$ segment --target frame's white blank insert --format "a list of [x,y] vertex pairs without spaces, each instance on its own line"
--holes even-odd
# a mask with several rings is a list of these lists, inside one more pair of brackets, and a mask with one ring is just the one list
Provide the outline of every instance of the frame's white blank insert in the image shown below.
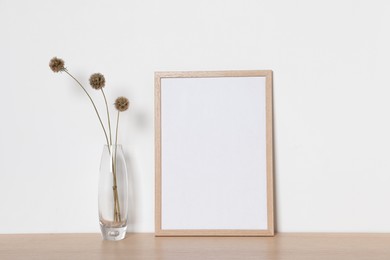
[[266,135],[266,77],[190,77],[188,78],[161,78],[161,230],[267,230],[267,188]]

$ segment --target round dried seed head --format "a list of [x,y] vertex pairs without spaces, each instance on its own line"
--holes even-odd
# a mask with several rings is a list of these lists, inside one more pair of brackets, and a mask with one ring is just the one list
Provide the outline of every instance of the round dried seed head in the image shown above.
[[125,97],[118,97],[115,102],[115,107],[118,111],[122,112],[127,110],[129,108],[129,104],[130,104],[128,99]]
[[56,57],[53,57],[50,61],[49,66],[53,72],[57,73],[58,72],[65,70],[64,63],[65,62],[61,59]]
[[100,73],[95,73],[90,76],[89,82],[92,87],[93,88],[97,90],[98,90],[104,87],[105,85],[105,80],[104,76]]

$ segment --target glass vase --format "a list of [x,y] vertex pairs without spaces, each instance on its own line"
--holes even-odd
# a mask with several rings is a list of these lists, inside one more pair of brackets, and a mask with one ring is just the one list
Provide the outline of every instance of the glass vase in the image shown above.
[[103,239],[108,240],[120,240],[125,238],[127,227],[128,205],[128,184],[127,169],[122,147],[121,145],[110,145],[112,146],[105,145],[103,151],[101,159],[99,182],[98,206],[99,210],[99,221]]

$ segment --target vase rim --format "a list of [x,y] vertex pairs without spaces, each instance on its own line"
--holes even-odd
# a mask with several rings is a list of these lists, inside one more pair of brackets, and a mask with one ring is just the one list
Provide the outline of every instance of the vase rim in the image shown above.
[[116,146],[120,147],[123,145],[119,144],[115,144],[109,145],[105,144],[104,147],[106,147],[111,146],[109,147],[114,146],[115,147]]

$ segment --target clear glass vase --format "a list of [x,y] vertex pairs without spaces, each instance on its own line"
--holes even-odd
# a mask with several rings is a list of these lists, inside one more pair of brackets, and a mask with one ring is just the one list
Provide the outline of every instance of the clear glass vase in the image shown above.
[[99,220],[103,239],[108,240],[120,240],[125,238],[127,227],[128,205],[128,184],[127,169],[122,147],[121,145],[110,145],[112,146],[105,145],[103,151],[101,160],[99,182],[98,206],[99,208]]

